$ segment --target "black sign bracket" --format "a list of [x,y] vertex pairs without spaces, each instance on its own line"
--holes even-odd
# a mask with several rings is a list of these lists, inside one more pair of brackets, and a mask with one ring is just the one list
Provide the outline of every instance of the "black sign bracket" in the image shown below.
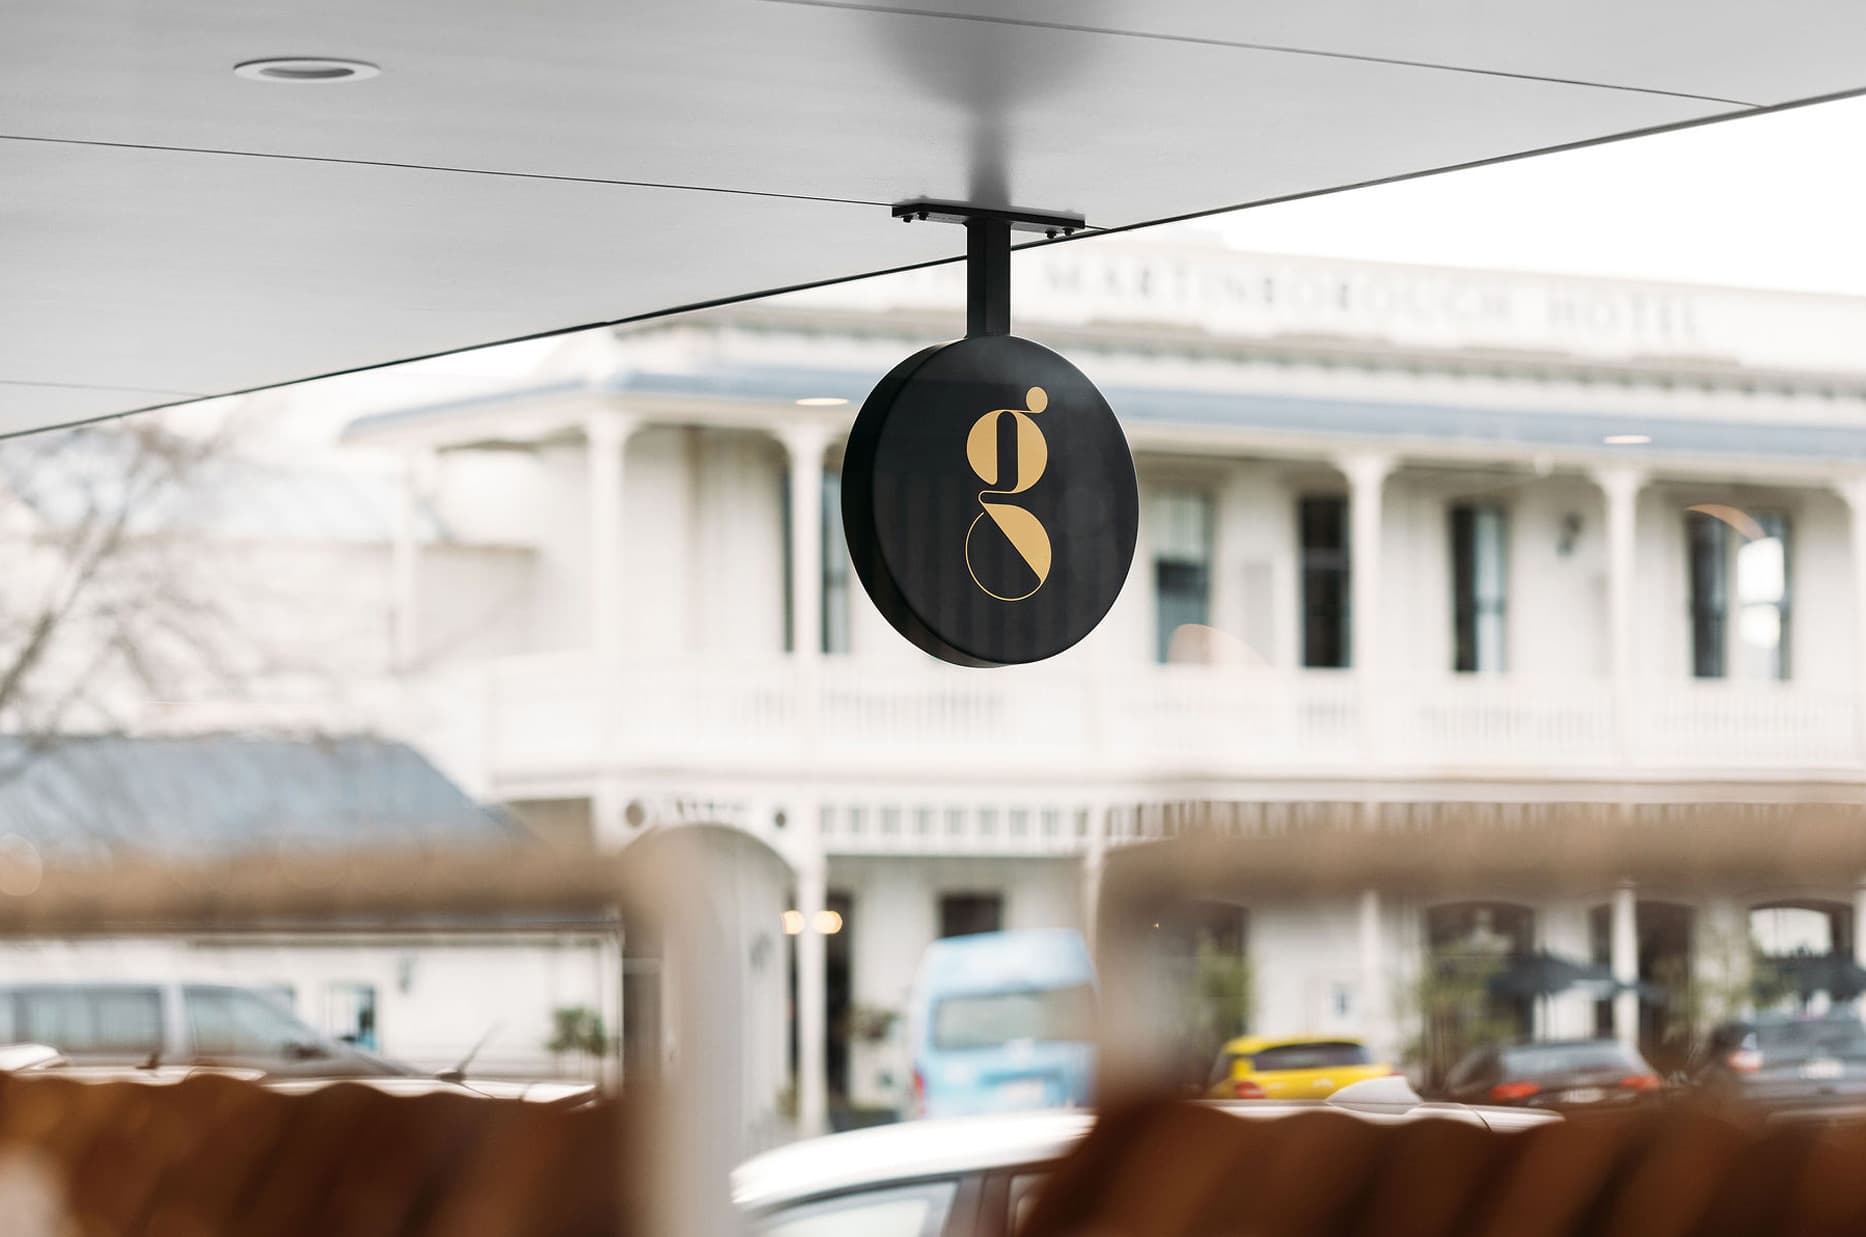
[[1010,335],[1010,235],[1012,231],[1040,233],[1049,239],[1068,237],[1087,227],[1081,215],[993,209],[924,199],[895,204],[891,213],[904,222],[923,221],[964,224],[967,232],[967,337]]

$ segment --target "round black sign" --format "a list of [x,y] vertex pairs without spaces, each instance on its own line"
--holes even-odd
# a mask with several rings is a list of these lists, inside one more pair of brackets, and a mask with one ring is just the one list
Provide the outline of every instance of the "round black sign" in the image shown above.
[[851,557],[865,588],[883,615],[911,642],[945,661],[974,666],[1017,664],[1048,658],[1076,644],[1101,621],[1126,581],[1138,529],[1138,493],[1130,449],[1115,416],[1095,386],[1063,357],[1029,340],[996,335],[971,337],[925,349],[894,368],[867,398],[851,430],[843,469],[842,516]]

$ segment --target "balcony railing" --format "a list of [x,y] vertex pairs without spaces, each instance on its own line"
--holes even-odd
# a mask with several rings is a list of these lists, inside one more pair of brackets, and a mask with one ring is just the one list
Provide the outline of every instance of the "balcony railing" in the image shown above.
[[1350,672],[1283,672],[1183,666],[1100,668],[1041,666],[983,672],[927,664],[876,665],[847,659],[665,662],[604,669],[587,654],[500,660],[477,670],[485,762],[494,783],[628,769],[696,770],[712,774],[813,772],[853,780],[1023,775],[1043,778],[1236,777],[1318,774],[1449,775],[1468,773],[1585,776],[1647,772],[1723,776],[1859,771],[1864,767],[1855,697],[1816,686],[1685,681],[1639,683],[1619,693],[1605,680],[1443,676],[1363,680]]

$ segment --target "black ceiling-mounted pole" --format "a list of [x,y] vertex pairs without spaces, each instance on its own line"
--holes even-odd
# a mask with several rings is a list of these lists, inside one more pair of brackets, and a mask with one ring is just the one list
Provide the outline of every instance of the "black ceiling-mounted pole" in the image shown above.
[[967,247],[967,337],[1010,334],[1010,222],[995,218],[973,218],[966,221]]
[[964,224],[967,234],[967,337],[1010,335],[1010,275],[1011,231],[1039,232],[1052,239],[1071,236],[1087,227],[1083,218],[1077,215],[980,208],[958,203],[917,200],[893,205],[892,214],[907,223],[916,220]]

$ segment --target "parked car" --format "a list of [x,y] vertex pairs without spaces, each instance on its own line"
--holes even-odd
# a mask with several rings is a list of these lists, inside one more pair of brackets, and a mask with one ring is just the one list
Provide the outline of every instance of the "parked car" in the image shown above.
[[[755,1237],[913,1237],[1015,1233],[1051,1167],[1086,1136],[1095,1118],[1087,1112],[1007,1114],[907,1123],[806,1140],[760,1155],[742,1165],[733,1177],[734,1203],[749,1216]],[[1353,1085],[1322,1101],[1232,1103],[1214,1106],[1245,1119],[1263,1119],[1328,1110],[1383,1124],[1437,1118],[1497,1130],[1514,1130],[1559,1119],[1554,1113],[1424,1102],[1395,1076]]]
[[1094,1057],[1095,975],[1087,949],[1079,934],[1067,929],[973,934],[936,941],[925,952],[909,1004],[916,1116],[952,1116],[1085,1105],[1090,1102]]
[[447,1075],[284,1076],[250,1068],[204,1064],[75,1065],[50,1046],[32,1043],[0,1044],[0,1072],[21,1080],[52,1078],[85,1083],[130,1083],[163,1087],[206,1075],[254,1083],[280,1095],[305,1095],[332,1086],[359,1085],[387,1095],[406,1098],[437,1094],[454,1094],[478,1098],[518,1101],[561,1108],[581,1108],[595,1103],[602,1097],[594,1084],[588,1082],[487,1080]]
[[0,983],[0,1043],[38,1043],[54,1049],[74,1067],[144,1066],[216,1066],[280,1076],[329,1078],[415,1076],[420,1072],[332,1039],[307,1025],[271,993],[223,983],[108,981]]
[[1208,1080],[1207,1095],[1214,1099],[1322,1099],[1347,1085],[1393,1074],[1391,1064],[1376,1061],[1362,1042],[1349,1036],[1311,1037],[1240,1037],[1227,1042],[1221,1049]]
[[601,1096],[593,1083],[550,1080],[528,1081],[478,1079],[450,1073],[439,1075],[281,1075],[257,1069],[209,1064],[102,1064],[76,1065],[48,1045],[32,1043],[0,1044],[0,1072],[26,1078],[48,1077],[88,1083],[130,1082],[145,1085],[172,1085],[194,1077],[212,1075],[256,1083],[277,1094],[302,1095],[335,1085],[358,1084],[388,1095],[406,1097],[434,1094],[455,1094],[576,1108],[595,1103]]
[[1866,1113],[1866,1027],[1855,1013],[1806,1018],[1779,1016],[1721,1024],[1709,1034],[1704,1054],[1691,1073],[1691,1082],[1715,1098],[1766,1107],[1779,1112],[1803,1109],[1835,1110],[1857,1108]]
[[1638,1052],[1612,1038],[1537,1042],[1479,1048],[1466,1055],[1448,1074],[1445,1090],[1448,1099],[1468,1103],[1562,1109],[1613,1108],[1652,1098],[1665,1084]]

